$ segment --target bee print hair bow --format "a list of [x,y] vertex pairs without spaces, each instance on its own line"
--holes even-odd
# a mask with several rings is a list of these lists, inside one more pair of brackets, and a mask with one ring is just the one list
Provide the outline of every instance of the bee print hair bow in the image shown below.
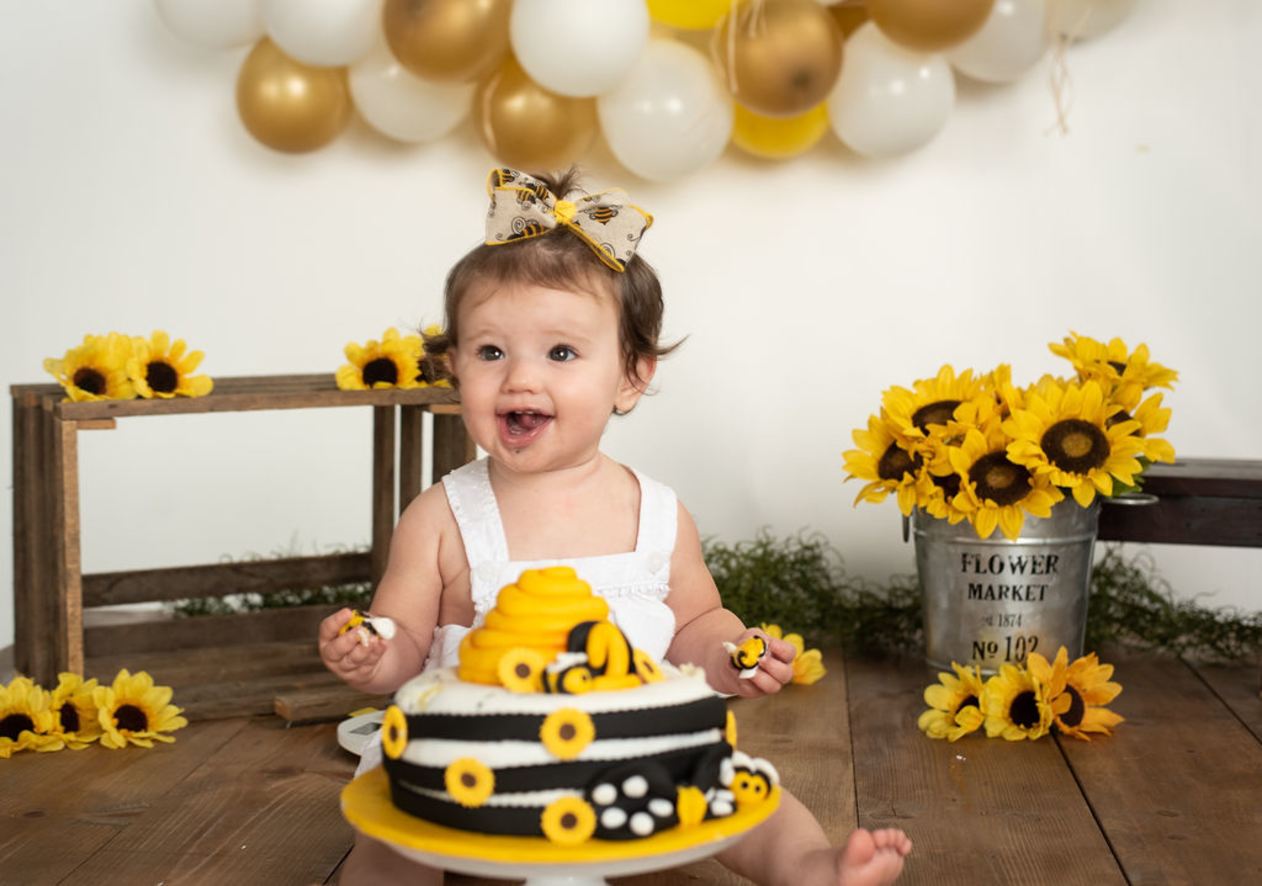
[[548,234],[559,228],[567,228],[582,239],[605,265],[619,272],[624,272],[637,247],[642,234],[653,222],[652,216],[626,201],[626,194],[616,189],[584,196],[575,201],[560,199],[542,182],[524,173],[508,168],[493,169],[488,179],[488,192],[491,200],[486,227],[486,244],[502,245]]

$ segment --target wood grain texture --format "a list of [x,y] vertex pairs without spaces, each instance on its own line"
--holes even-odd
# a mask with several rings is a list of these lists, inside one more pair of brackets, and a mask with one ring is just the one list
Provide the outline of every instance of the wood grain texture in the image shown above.
[[89,627],[84,632],[86,653],[89,658],[95,657],[175,650],[196,646],[222,646],[292,640],[309,642],[314,645],[319,622],[339,607],[320,605],[287,608],[269,609],[232,615],[169,619]]
[[[56,662],[57,669],[82,673],[84,661],[80,534],[77,428],[73,422],[58,422],[53,430],[53,502],[56,557],[54,591],[58,595],[54,614]],[[55,684],[55,674],[41,674],[42,682]]]
[[435,414],[433,418],[433,461],[432,482],[437,483],[449,472],[476,458],[476,446],[468,435],[461,417],[457,414]]
[[398,512],[400,516],[406,508],[421,491],[424,459],[424,444],[423,425],[424,409],[416,406],[400,406],[399,411],[399,445]]
[[370,695],[357,691],[339,681],[332,685],[287,691],[275,696],[273,700],[273,711],[277,716],[290,723],[309,723],[344,719],[350,712],[367,707],[383,709],[390,704],[392,695]]
[[1189,664],[1218,697],[1260,742],[1262,742],[1262,675],[1259,671],[1260,661],[1255,661],[1228,665],[1193,663]]
[[1125,689],[1110,707],[1128,719],[1108,738],[1085,743],[1066,738],[1058,739],[1131,883],[1262,883],[1262,744],[1181,660],[1148,656],[1115,658],[1115,678]]
[[980,883],[1046,883],[1095,885],[1126,882],[1054,740],[1011,742],[974,735],[953,743],[928,739],[917,728],[918,715],[924,710],[923,689],[938,678],[921,662],[883,663],[848,658],[846,664],[859,822],[867,828],[898,827],[907,832],[915,845],[900,882],[971,886]]
[[1133,506],[1106,503],[1101,511],[1098,535],[1099,539],[1109,541],[1248,547],[1262,547],[1262,498],[1191,496],[1162,496],[1154,504]]

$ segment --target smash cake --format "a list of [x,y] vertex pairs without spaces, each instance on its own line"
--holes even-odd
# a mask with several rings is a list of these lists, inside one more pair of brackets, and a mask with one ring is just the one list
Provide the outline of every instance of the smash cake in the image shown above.
[[381,733],[391,804],[409,815],[448,828],[482,835],[536,837],[578,853],[603,841],[638,841],[760,808],[774,809],[778,776],[770,763],[736,751],[735,719],[709,685],[701,668],[660,663],[633,646],[609,619],[608,604],[568,567],[524,571],[516,583],[503,588],[483,627],[469,632],[459,648],[459,666],[426,672],[403,685],[386,712]]

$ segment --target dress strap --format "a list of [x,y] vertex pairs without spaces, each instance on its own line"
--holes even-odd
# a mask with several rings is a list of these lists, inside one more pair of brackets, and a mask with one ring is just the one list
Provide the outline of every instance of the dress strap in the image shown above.
[[470,567],[475,568],[483,563],[508,560],[508,548],[499,509],[489,479],[489,461],[484,457],[448,473],[442,480],[449,504],[457,522]]
[[673,552],[676,543],[678,514],[676,496],[672,489],[632,469],[639,483],[641,493],[639,523],[636,547],[636,552]]

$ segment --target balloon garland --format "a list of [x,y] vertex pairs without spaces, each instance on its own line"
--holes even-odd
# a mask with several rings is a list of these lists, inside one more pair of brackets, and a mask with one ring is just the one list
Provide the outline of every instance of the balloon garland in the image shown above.
[[895,156],[925,145],[943,128],[954,106],[956,75],[990,83],[1011,83],[1038,64],[1053,43],[1098,36],[1122,21],[1137,0],[715,0],[601,0],[600,4],[555,0],[153,0],[168,29],[190,42],[209,48],[249,47],[235,86],[238,113],[247,131],[268,148],[290,153],[313,152],[338,137],[356,108],[370,127],[396,141],[418,143],[444,138],[471,112],[478,135],[497,160],[512,166],[541,169],[563,166],[582,157],[600,130],[620,163],[650,180],[670,180],[696,172],[717,158],[729,143],[759,158],[787,159],[805,152],[831,132],[864,157]]

